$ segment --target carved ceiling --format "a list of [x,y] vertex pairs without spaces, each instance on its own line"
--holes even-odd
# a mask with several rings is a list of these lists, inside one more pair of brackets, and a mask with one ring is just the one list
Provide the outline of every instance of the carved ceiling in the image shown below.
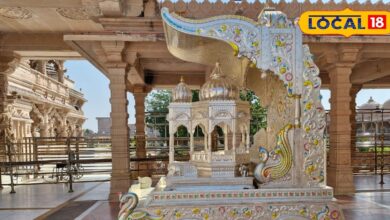
[[88,20],[92,17],[95,17],[103,15],[99,7],[75,7],[73,8],[57,8],[56,10],[61,16],[74,20]]
[[0,15],[3,17],[13,19],[28,19],[32,17],[32,12],[29,10],[24,8],[18,7],[1,7],[0,10]]
[[[136,0],[64,0],[60,1],[46,0],[32,0],[26,1],[4,0],[0,2],[0,50],[14,50],[21,56],[41,58],[45,55],[72,59],[81,57],[78,53],[102,70],[105,61],[97,51],[96,42],[104,41],[131,42],[128,50],[132,53],[137,53],[139,57],[139,71],[143,71],[146,81],[165,86],[173,81],[178,82],[181,74],[187,75],[193,85],[198,85],[204,82],[204,77],[207,73],[209,63],[195,64],[173,58],[166,48],[164,34],[161,19],[158,12],[161,7],[168,7],[171,11],[188,18],[202,18],[225,14],[239,14],[256,20],[259,13],[266,5],[256,0],[251,3],[245,0],[238,4],[233,1],[224,4],[221,0],[210,1],[192,0],[179,0],[174,3],[170,1]],[[390,44],[390,37],[384,36],[367,37],[363,38],[358,36],[349,38],[337,37],[320,37],[304,36],[304,42],[309,44],[318,62],[329,45],[359,43],[367,44],[361,56],[361,60],[367,63],[390,58],[389,48],[381,46]],[[354,10],[390,10],[390,4],[383,3],[383,1],[360,3],[356,1],[349,3],[343,0],[338,3],[331,0],[326,3],[320,1],[311,3],[307,0],[301,3],[296,0],[282,0],[277,3],[273,2],[269,4],[279,10],[283,11],[292,19],[297,18],[303,11],[319,9],[340,10],[347,7]],[[321,77],[325,82],[329,82],[326,72],[322,70]],[[78,36],[78,39],[66,38],[69,36]],[[380,85],[381,80],[373,80],[376,84]],[[375,50],[367,50],[367,48],[373,48],[376,44]],[[386,78],[388,83],[390,84],[390,79]]]

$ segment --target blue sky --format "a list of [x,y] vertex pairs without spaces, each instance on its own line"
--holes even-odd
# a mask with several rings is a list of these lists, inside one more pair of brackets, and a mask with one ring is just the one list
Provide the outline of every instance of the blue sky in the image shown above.
[[[109,100],[110,96],[109,89],[109,80],[97,69],[87,61],[83,60],[77,60],[73,61],[69,61],[65,62],[65,66],[67,69],[67,75],[69,75],[71,79],[75,81],[75,87],[78,91],[81,88],[88,102],[84,104],[83,109],[85,116],[88,118],[84,125],[84,128],[93,129],[91,130],[97,131],[97,126],[96,117],[108,117],[110,114],[110,105]],[[390,98],[390,89],[366,89],[360,91],[357,96],[357,104],[358,106],[366,102],[372,96],[374,100],[382,104],[383,103]],[[128,106],[129,118],[129,123],[135,123],[134,106],[134,99],[131,93],[128,93],[128,98],[129,102]],[[322,102],[326,110],[329,109],[330,105],[328,101],[330,96],[330,90],[322,90],[321,93],[323,97]]]
[[[73,60],[71,61],[66,61],[65,66],[67,69],[66,75],[69,75],[71,79],[75,81],[75,89],[77,90],[81,89],[84,94],[84,96],[88,101],[84,104],[83,109],[85,116],[89,119],[84,123],[83,127],[97,131],[97,124],[96,117],[109,117],[110,115],[111,108],[109,100],[110,96],[109,87],[109,79],[91,64],[87,61],[83,60]],[[132,94],[128,93],[129,105],[128,103],[129,121],[131,123],[135,123],[134,112],[134,98]]]

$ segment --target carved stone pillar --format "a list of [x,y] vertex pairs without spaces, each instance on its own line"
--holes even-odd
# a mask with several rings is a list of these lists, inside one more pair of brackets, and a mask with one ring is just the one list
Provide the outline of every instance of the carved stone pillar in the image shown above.
[[46,64],[47,66],[47,61],[45,60],[40,60],[39,62],[38,60],[38,65],[37,67],[38,71],[45,75],[47,75]]
[[44,123],[40,123],[39,126],[39,131],[40,137],[48,137],[49,135],[49,126]]
[[250,146],[251,142],[250,144],[250,129],[248,128],[246,132],[246,149],[249,150]]
[[125,68],[109,68],[110,89],[111,95],[110,101],[111,103],[111,114],[112,124],[111,128],[112,150],[112,174],[111,183],[110,198],[115,199],[115,193],[127,191],[127,190],[131,183],[129,166],[130,162],[129,145],[128,117],[127,106],[126,84]]
[[64,77],[65,71],[64,66],[64,62],[63,60],[59,60],[58,63],[58,70],[57,72],[58,76],[57,74],[58,80],[59,82],[64,83]]
[[157,5],[156,0],[147,0],[144,7],[144,16],[147,17],[156,17],[157,12],[156,8],[157,10]]
[[15,137],[18,141],[20,140],[22,135],[21,132],[21,122],[19,120],[15,120],[14,122],[15,126]]
[[59,115],[61,116],[60,120],[60,125],[59,123],[60,132],[59,130],[60,134],[59,132],[60,137],[68,137],[69,135],[67,129],[66,117],[66,113],[63,113]]
[[228,126],[226,125],[225,124],[224,135],[224,149],[225,151],[229,150],[229,138],[228,134],[229,134]]
[[169,163],[173,163],[174,161],[174,136],[173,131],[171,134],[170,132],[169,141]]
[[136,135],[135,133],[136,141],[136,153],[137,157],[141,157],[142,158],[146,157],[146,150],[145,145],[146,147],[145,138],[145,98],[148,94],[144,91],[145,90],[141,88],[139,89],[134,89],[134,93],[133,93],[135,101],[135,108],[136,128]]
[[[5,137],[9,138],[13,138],[11,119],[11,117],[8,106],[15,97],[8,95],[8,75],[14,72],[16,67],[19,62],[19,58],[15,57],[13,53],[9,52],[0,51],[0,142],[4,144]],[[0,149],[0,151],[3,150],[5,149]]]
[[352,100],[351,93],[352,85],[350,80],[350,76],[352,72],[352,65],[343,63],[335,63],[329,70],[330,80],[331,100],[330,123],[330,145],[328,171],[328,184],[334,188],[334,193],[337,195],[354,193],[354,187],[351,162],[351,152],[352,140],[351,136],[352,128],[351,118],[352,118],[351,104]]
[[66,125],[61,125],[60,130],[60,137],[68,137],[69,135],[67,131]]
[[127,106],[128,105],[126,84],[127,80],[126,68],[127,64],[123,60],[122,54],[125,46],[125,42],[111,41],[101,42],[102,52],[101,56],[106,58],[105,68],[106,70],[105,74],[109,78],[110,82],[109,86],[111,95],[110,99],[111,107],[111,134],[112,156],[112,169],[109,200],[118,201],[117,192],[127,192],[131,184],[130,162],[129,139],[128,117]]
[[194,132],[191,132],[191,129],[190,132],[190,154],[191,156],[194,150]]
[[356,150],[356,124],[356,99],[357,93],[361,90],[362,86],[362,85],[353,84],[350,91],[351,100],[350,105],[351,115],[350,119],[351,123],[351,146],[352,152],[355,152]]

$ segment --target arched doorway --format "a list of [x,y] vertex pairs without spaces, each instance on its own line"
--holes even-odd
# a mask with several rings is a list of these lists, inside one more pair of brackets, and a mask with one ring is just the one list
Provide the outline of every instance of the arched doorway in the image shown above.
[[189,150],[190,152],[189,145],[189,135],[190,137],[188,130],[184,125],[180,125],[174,134],[175,139],[174,140],[174,156],[176,161],[188,161],[190,157]]

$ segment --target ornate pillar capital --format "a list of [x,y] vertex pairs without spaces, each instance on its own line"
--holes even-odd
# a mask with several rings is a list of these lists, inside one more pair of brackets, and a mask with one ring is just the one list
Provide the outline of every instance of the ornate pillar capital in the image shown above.
[[359,61],[360,59],[363,46],[362,44],[340,44],[342,45],[332,47],[325,49],[324,47],[324,52],[323,52],[318,60],[319,66],[321,66],[323,70],[325,70],[329,72],[329,73],[333,71],[333,69],[337,69],[342,68],[352,69]]
[[14,72],[17,66],[20,62],[20,57],[11,52],[7,52],[1,51],[0,60],[0,74],[9,74]]
[[125,74],[127,72],[125,70],[127,66],[127,64],[122,54],[125,47],[125,43],[122,41],[102,41],[101,44],[104,54],[101,55],[105,56],[106,63],[105,61],[105,69],[107,70],[107,74],[110,79],[110,81],[113,76],[120,74],[119,75]]
[[16,94],[9,96],[8,93],[8,75],[14,72],[16,68],[20,61],[19,57],[15,56],[15,54],[11,52],[0,51],[0,137],[0,141],[3,141],[4,137],[12,138],[13,136],[11,117],[9,110],[9,105],[14,98]]

